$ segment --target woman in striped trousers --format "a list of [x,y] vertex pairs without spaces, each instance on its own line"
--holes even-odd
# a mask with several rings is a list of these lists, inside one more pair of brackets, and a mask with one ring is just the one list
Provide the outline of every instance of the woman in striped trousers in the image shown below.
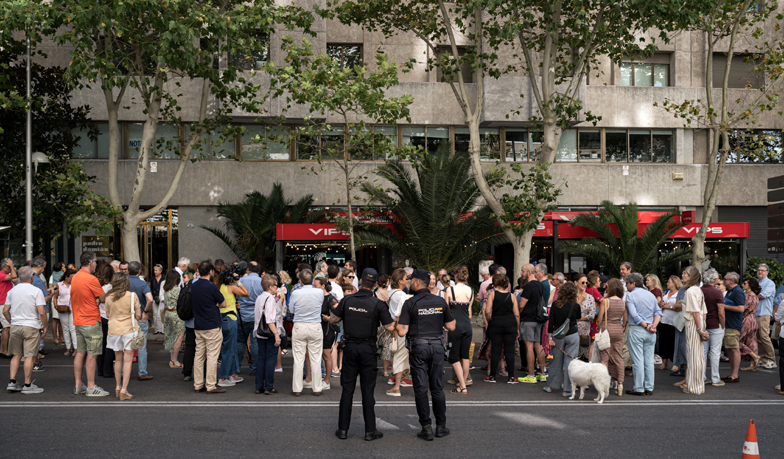
[[687,359],[686,379],[681,386],[685,394],[700,395],[704,393],[705,359],[703,349],[703,341],[708,337],[705,320],[707,310],[702,292],[699,286],[701,277],[699,272],[694,266],[689,266],[683,271],[682,276],[686,293],[682,313],[686,319]]

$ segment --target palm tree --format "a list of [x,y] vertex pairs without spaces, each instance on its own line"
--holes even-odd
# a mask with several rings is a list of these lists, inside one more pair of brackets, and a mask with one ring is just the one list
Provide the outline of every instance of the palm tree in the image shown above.
[[506,242],[506,238],[498,227],[490,209],[485,204],[477,208],[480,193],[471,173],[470,157],[463,155],[450,156],[451,146],[444,142],[434,155],[426,155],[418,162],[391,161],[379,166],[375,174],[392,184],[391,189],[384,189],[365,183],[362,190],[369,196],[370,203],[381,205],[391,213],[392,227],[371,224],[364,226],[357,232],[364,244],[375,244],[389,249],[405,259],[414,267],[435,271],[443,267],[448,269],[461,264],[473,264],[486,257],[490,247]]
[[274,245],[276,241],[276,225],[280,223],[313,223],[323,221],[325,213],[321,210],[311,210],[314,200],[311,194],[306,195],[293,204],[290,199],[285,198],[281,184],[276,182],[268,196],[256,191],[247,193],[244,200],[235,204],[221,203],[217,209],[218,216],[224,220],[227,231],[202,225],[201,228],[210,232],[226,244],[239,259],[257,261],[264,267],[273,266],[275,255]]
[[[673,221],[673,217],[678,216],[677,212],[666,213],[647,226],[642,236],[638,238],[638,208],[635,202],[625,205],[616,205],[606,200],[601,203],[603,209],[598,215],[586,214],[579,215],[572,220],[571,225],[587,228],[597,234],[599,238],[584,238],[578,241],[565,241],[559,243],[559,252],[582,256],[602,266],[613,276],[620,276],[619,268],[622,262],[627,261],[632,264],[634,271],[644,273],[654,273],[664,266],[690,259],[691,251],[687,248],[680,248],[658,258],[658,247],[678,229],[684,226],[684,223]],[[614,224],[617,230],[617,234],[609,224]]]

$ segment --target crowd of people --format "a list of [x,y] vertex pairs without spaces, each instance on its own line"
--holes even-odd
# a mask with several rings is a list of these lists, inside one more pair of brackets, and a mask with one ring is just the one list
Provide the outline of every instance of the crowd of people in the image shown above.
[[[8,391],[34,395],[44,391],[33,382],[31,373],[45,371],[43,338],[51,327],[54,344],[65,346],[65,355],[74,357],[74,394],[95,397],[110,396],[110,392],[97,385],[96,376],[115,380],[115,397],[122,400],[134,399],[128,387],[135,362],[138,381],[152,381],[147,362],[148,333],[161,333],[170,368],[181,370],[184,381],[192,381],[195,392],[218,394],[242,382],[243,365],[255,379],[255,394],[276,395],[275,374],[283,371],[282,357],[290,352],[293,359],[291,395],[300,397],[306,388],[318,397],[347,371],[343,364],[345,343],[357,338],[347,333],[342,320],[345,299],[378,301],[385,313],[366,325],[374,327],[372,348],[378,351],[388,396],[399,397],[403,389],[416,386],[410,346],[399,326],[407,320],[416,291],[409,291],[412,281],[447,305],[450,327],[442,327],[438,338],[444,347],[444,360],[452,367],[451,395],[467,395],[473,382],[471,372],[482,372],[483,382],[541,383],[544,391],[572,396],[568,365],[574,358],[606,365],[615,395],[653,395],[656,369],[669,371],[685,394],[704,394],[706,384],[716,387],[739,382],[739,372],[777,368],[770,328],[784,324],[784,313],[766,265],[757,266],[757,278],[742,279],[735,271],[721,275],[711,268],[702,273],[692,266],[667,279],[664,287],[656,274],[638,274],[628,262],[620,265],[621,278],[609,278],[594,271],[566,276],[561,273],[549,274],[545,264],[525,264],[515,285],[499,264],[480,268],[481,283],[476,293],[470,284],[466,265],[431,273],[402,267],[387,275],[366,269],[360,273],[354,260],[340,266],[321,260],[313,266],[303,262],[295,270],[294,283],[286,271],[267,272],[256,262],[203,261],[194,265],[183,257],[171,271],[155,265],[150,276],[140,261],[99,262],[93,252],[82,253],[78,268],[57,262],[48,283],[42,277],[47,262],[39,256],[17,270],[10,258],[0,261],[0,302],[3,306],[0,354],[11,359]],[[486,366],[473,367],[475,322],[484,330],[477,357],[487,361]],[[728,361],[731,373],[721,376],[718,363]],[[351,367],[349,378],[368,377],[360,369]],[[23,365],[24,383],[16,378]],[[633,378],[624,391],[626,376]]]

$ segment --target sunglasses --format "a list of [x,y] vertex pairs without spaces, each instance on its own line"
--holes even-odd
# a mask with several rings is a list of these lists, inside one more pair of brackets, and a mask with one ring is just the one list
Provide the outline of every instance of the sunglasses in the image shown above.
[[587,285],[587,281],[583,281],[578,283],[581,285]]
[[345,276],[348,278],[355,278],[355,276],[353,275],[349,276]]

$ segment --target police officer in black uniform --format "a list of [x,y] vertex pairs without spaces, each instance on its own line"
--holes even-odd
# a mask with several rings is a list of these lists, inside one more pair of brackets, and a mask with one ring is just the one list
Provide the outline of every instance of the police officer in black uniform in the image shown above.
[[416,409],[422,429],[416,436],[431,442],[434,438],[428,403],[428,387],[432,398],[433,412],[436,422],[435,437],[443,437],[449,434],[449,430],[446,426],[446,404],[443,390],[444,382],[444,367],[445,349],[443,339],[443,330],[455,331],[456,322],[444,299],[430,293],[428,287],[430,277],[427,271],[415,269],[409,277],[409,292],[415,295],[403,304],[397,327],[398,335],[407,337],[407,345],[410,351],[410,364],[415,396]]
[[377,365],[376,342],[379,322],[389,331],[395,331],[395,324],[389,313],[388,305],[375,297],[372,290],[376,285],[378,274],[373,268],[366,268],[362,273],[360,289],[354,294],[344,297],[331,313],[330,324],[344,320],[344,333],[341,343],[343,354],[341,377],[342,392],[339,411],[339,425],[335,435],[341,439],[346,439],[351,417],[353,398],[357,378],[359,374],[362,397],[363,414],[365,422],[365,440],[370,441],[382,438],[383,434],[376,430],[374,406],[375,405],[374,392],[377,374]]

